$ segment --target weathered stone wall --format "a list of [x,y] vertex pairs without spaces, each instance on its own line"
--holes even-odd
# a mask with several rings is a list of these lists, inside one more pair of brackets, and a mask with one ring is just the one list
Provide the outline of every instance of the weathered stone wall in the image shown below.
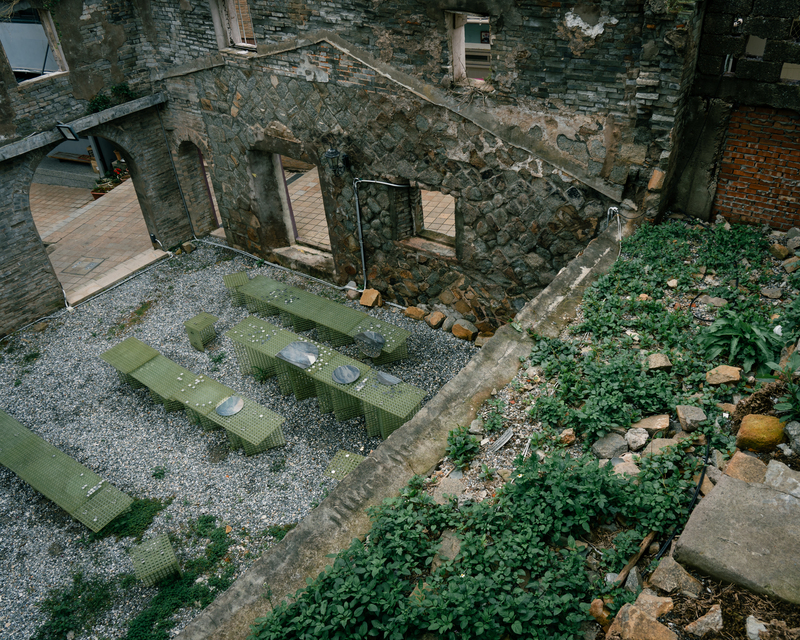
[[[781,229],[792,222],[792,215],[782,220],[777,209],[764,208],[752,201],[751,184],[734,194],[730,191],[736,180],[722,168],[740,160],[754,160],[768,172],[772,171],[771,153],[781,154],[790,162],[795,161],[779,138],[772,142],[758,138],[760,153],[755,159],[751,154],[727,155],[726,137],[733,143],[742,139],[741,129],[751,125],[737,121],[730,123],[731,114],[739,107],[769,107],[765,112],[748,110],[740,112],[738,117],[750,117],[742,114],[759,113],[757,120],[771,120],[768,114],[788,110],[800,113],[800,82],[780,80],[784,64],[800,64],[800,42],[791,30],[800,22],[800,5],[794,0],[708,0],[704,21],[695,81],[691,91],[693,98],[686,103],[692,108],[687,118],[687,127],[692,133],[681,137],[683,147],[677,157],[684,170],[673,195],[673,207],[708,220],[718,210],[727,216],[733,197],[741,206],[735,218],[747,217],[747,209],[753,209],[753,220],[764,220]],[[796,181],[788,176],[784,180],[779,175],[772,188],[782,190],[796,189]],[[718,185],[723,178],[726,185],[723,200],[714,205]],[[757,122],[750,136],[760,137],[758,132],[774,125]],[[735,169],[747,174],[747,165]],[[751,37],[767,41],[754,42]]]

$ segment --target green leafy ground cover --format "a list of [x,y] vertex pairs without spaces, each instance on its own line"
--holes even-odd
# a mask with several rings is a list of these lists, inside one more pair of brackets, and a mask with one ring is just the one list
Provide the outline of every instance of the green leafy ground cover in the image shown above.
[[[755,390],[759,383],[746,375],[737,386],[706,386],[705,373],[720,363],[743,367],[746,374],[764,375],[775,369],[783,348],[799,338],[795,280],[785,277],[768,251],[769,238],[758,229],[693,226],[679,221],[658,226],[645,226],[623,244],[622,256],[613,269],[587,291],[578,322],[560,340],[538,337],[524,367],[542,367],[533,384],[516,384],[508,404],[497,396],[482,411],[486,433],[494,436],[511,424],[527,435],[529,448],[542,456],[518,457],[506,483],[498,483],[491,460],[463,424],[452,431],[449,441],[447,466],[472,469],[472,481],[483,482],[491,494],[481,501],[435,503],[424,489],[433,479],[416,478],[400,495],[372,511],[372,532],[336,556],[330,568],[252,627],[251,640],[310,638],[420,638],[431,631],[437,638],[576,638],[589,618],[588,605],[596,597],[606,597],[613,612],[637,594],[610,585],[603,577],[622,568],[648,533],[655,531],[661,541],[686,522],[694,490],[694,477],[702,464],[691,438],[659,455],[640,458],[637,483],[614,474],[610,466],[599,467],[589,454],[579,455],[560,434],[572,427],[584,449],[614,428],[626,428],[645,415],[674,412],[678,404],[701,406],[709,418],[699,430],[711,447],[730,453],[733,440],[720,404]],[[445,530],[458,538],[460,553],[440,564],[433,562]],[[664,353],[673,363],[670,373],[647,370],[646,355]],[[781,286],[785,293],[779,305],[759,294],[764,286]],[[722,311],[701,301],[700,294],[728,300]],[[509,419],[520,414],[514,403],[530,407],[523,421]],[[791,392],[784,401],[788,412],[793,405]]]

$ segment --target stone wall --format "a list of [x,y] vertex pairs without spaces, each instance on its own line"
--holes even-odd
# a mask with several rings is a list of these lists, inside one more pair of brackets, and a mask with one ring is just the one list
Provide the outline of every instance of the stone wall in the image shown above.
[[[779,154],[788,162],[796,162],[797,149],[788,149],[780,138],[770,141],[763,139],[758,131],[767,131],[772,125],[761,121],[777,118],[775,127],[781,130],[786,122],[795,121],[800,111],[800,82],[781,78],[789,65],[800,65],[800,5],[794,0],[710,0],[707,5],[695,78],[686,126],[690,134],[682,136],[683,148],[676,156],[683,171],[673,195],[674,208],[707,219],[719,211],[738,220],[765,221],[779,228],[791,224],[792,214],[783,219],[780,207],[752,205],[752,183],[733,193],[736,184],[741,182],[731,171],[731,165],[740,161],[753,161],[774,177],[772,189],[787,190],[797,188],[793,177],[775,171],[771,154]],[[742,128],[753,127],[744,148],[733,149],[743,138]],[[744,175],[749,172],[746,164],[735,168]],[[724,180],[726,192],[717,191]],[[744,107],[765,107],[769,109],[738,109]],[[743,122],[751,117],[755,117],[756,122]],[[732,113],[736,113],[736,120],[730,120]]]

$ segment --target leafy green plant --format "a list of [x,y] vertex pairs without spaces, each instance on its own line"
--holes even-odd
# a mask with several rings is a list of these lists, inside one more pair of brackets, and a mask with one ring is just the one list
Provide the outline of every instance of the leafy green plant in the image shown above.
[[100,92],[90,99],[88,103],[87,110],[87,114],[97,113],[106,110],[112,106],[112,99],[104,93]]
[[217,365],[221,363],[225,358],[227,354],[223,351],[220,351],[220,352],[213,355],[210,355],[209,358],[211,362]]
[[496,469],[488,467],[485,463],[481,465],[481,470],[479,474],[480,479],[486,482],[490,481],[493,479],[496,472]]
[[778,398],[778,402],[774,404],[775,409],[785,417],[787,421],[795,421],[800,420],[800,383],[795,380],[795,374],[800,368],[800,352],[794,351],[787,361],[786,365],[782,367],[778,364],[774,362],[768,362],[767,364],[772,370],[777,372],[779,379],[783,380],[786,388],[786,394]]
[[69,632],[79,633],[84,630],[91,628],[92,623],[112,607],[117,588],[116,580],[108,581],[98,578],[87,579],[81,572],[74,574],[71,586],[61,590],[52,590],[44,601],[39,605],[42,611],[49,616],[46,622],[38,628],[31,640],[47,640],[66,637]]
[[134,537],[138,542],[158,513],[171,504],[172,498],[163,502],[158,499],[135,499],[130,509],[113,520],[99,532],[89,534],[89,542],[113,535],[118,539],[124,537]]
[[24,364],[28,364],[39,358],[40,354],[39,350],[35,350],[28,353],[23,356],[22,361]]
[[502,414],[505,408],[505,402],[501,399],[489,399],[486,404],[489,406],[489,410],[485,420],[484,421],[484,427],[487,432],[491,433],[502,430],[504,425]]
[[122,82],[124,83],[116,84],[111,86],[111,94],[115,102],[118,104],[124,103],[137,98],[137,94],[129,86],[127,82]]
[[264,530],[264,534],[273,537],[277,541],[281,541],[287,533],[297,526],[297,523],[288,523],[290,524],[278,525],[272,525]]
[[157,466],[151,471],[151,476],[156,479],[163,479],[166,475],[168,471],[165,467],[161,466]]
[[709,361],[722,356],[728,364],[737,365],[741,363],[745,371],[757,370],[775,359],[776,354],[780,352],[782,344],[781,338],[766,324],[749,323],[741,319],[735,312],[723,310],[711,326],[704,329],[698,339],[698,345]]
[[469,434],[467,426],[460,426],[455,429],[450,431],[448,435],[448,446],[446,451],[447,455],[457,468],[464,469],[468,467],[469,463],[478,453],[480,449],[477,439]]

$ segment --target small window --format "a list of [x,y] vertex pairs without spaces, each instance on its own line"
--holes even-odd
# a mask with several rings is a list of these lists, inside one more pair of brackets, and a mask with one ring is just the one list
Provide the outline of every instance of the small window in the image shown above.
[[10,15],[0,13],[0,42],[17,81],[21,82],[49,74],[67,70],[54,25],[48,12],[31,8],[28,2],[23,1],[14,5]]
[[465,13],[445,12],[453,61],[453,80],[460,80],[469,79],[483,80],[488,78],[491,73],[491,34],[489,17]]
[[767,41],[768,40],[752,35],[748,37],[746,48],[746,55],[754,57],[763,57]]
[[247,0],[226,0],[226,6],[230,39],[233,46],[254,47],[256,46],[252,21]]
[[455,238],[455,200],[453,196],[436,191],[429,191],[420,189],[423,228],[418,235],[449,243]]
[[784,63],[781,72],[780,79],[786,81],[800,81],[800,64]]
[[800,17],[794,19],[791,27],[790,34],[790,38],[800,43]]

